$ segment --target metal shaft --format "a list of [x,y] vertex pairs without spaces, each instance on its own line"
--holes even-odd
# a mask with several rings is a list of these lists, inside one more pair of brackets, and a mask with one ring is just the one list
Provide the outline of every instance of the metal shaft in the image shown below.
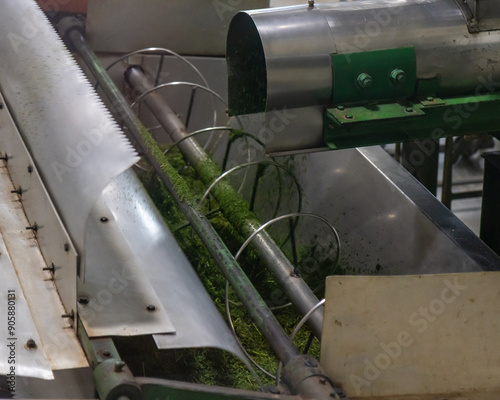
[[[293,273],[294,268],[276,243],[266,232],[264,231],[256,235],[253,244],[255,249],[298,310],[304,315],[314,307],[319,301],[303,279]],[[213,188],[212,192],[229,221],[238,229],[244,237],[248,237],[260,227],[261,223],[253,213],[247,212],[248,206],[239,194],[228,181],[222,181]],[[181,140],[187,133],[186,128],[166,102],[159,94],[152,92],[143,99],[145,103],[174,141]],[[221,173],[217,165],[213,162],[198,143],[192,139],[187,139],[178,145],[181,152],[207,185],[211,184]],[[125,75],[135,94],[139,95],[153,87],[151,80],[146,76],[140,67],[130,67]],[[309,325],[316,336],[321,339],[323,316],[323,307],[311,316]],[[242,208],[237,208],[234,204],[240,204]]]
[[130,132],[142,149],[158,175],[175,200],[195,231],[201,239],[242,302],[245,306],[261,332],[269,342],[279,359],[286,363],[300,354],[286,334],[273,314],[247,277],[211,224],[197,207],[192,205],[190,200],[193,196],[176,172],[169,164],[160,148],[135,115],[100,63],[96,56],[86,43],[80,31],[75,29],[68,32],[68,38],[81,56],[96,78],[104,91],[111,100],[114,107],[126,123]]

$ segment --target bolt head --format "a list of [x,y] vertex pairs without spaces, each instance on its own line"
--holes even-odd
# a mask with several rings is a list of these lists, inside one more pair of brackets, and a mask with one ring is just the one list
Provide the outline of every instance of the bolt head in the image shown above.
[[358,85],[363,89],[367,89],[373,86],[373,79],[369,74],[365,73],[362,73],[358,76],[357,81]]
[[405,83],[407,80],[407,75],[404,70],[399,69],[395,69],[391,72],[390,76],[392,83],[396,84],[396,85]]
[[120,360],[121,361],[116,361],[114,366],[114,370],[117,372],[122,372],[125,366],[125,364],[124,362]]

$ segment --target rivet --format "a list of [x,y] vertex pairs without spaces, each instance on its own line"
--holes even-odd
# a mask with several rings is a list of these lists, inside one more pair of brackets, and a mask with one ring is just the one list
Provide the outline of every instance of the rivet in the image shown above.
[[408,107],[408,108],[405,109],[406,112],[411,113],[415,111],[413,109]]
[[84,305],[90,304],[89,303],[89,298],[85,296],[82,296],[78,297],[78,303]]
[[100,222],[105,223],[109,221],[110,220],[106,217],[101,217],[100,220]]
[[104,357],[110,357],[111,355],[110,351],[106,350],[104,350],[103,353],[102,353]]
[[146,307],[148,311],[154,311],[156,310],[156,306],[155,305],[151,305],[151,304]]
[[27,171],[28,169],[28,173],[31,173],[29,174],[33,173],[33,166],[29,165],[31,166],[28,166]]
[[342,111],[346,108],[345,107],[341,105],[339,105],[338,107],[337,105],[337,110]]
[[65,252],[69,252],[70,248],[70,245],[67,243],[65,243],[64,246],[64,250]]
[[36,343],[33,339],[29,339],[26,343],[25,347],[30,350],[36,349],[37,348],[37,344]]
[[353,115],[349,114],[346,114],[345,117],[347,119],[353,119],[354,118]]
[[433,102],[435,99],[434,98],[429,96],[429,98],[428,96],[426,100],[430,102]]

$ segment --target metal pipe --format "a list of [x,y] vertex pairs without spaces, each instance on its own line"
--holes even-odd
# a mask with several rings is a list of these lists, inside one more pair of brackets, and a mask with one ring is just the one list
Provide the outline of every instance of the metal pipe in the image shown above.
[[165,185],[192,226],[214,259],[259,328],[270,344],[279,359],[286,363],[300,355],[299,351],[295,347],[282,328],[271,311],[247,277],[211,224],[191,200],[193,197],[181,178],[169,164],[163,153],[131,109],[104,69],[78,29],[74,29],[67,32],[67,36],[72,44],[86,63],[106,94],[111,100],[114,107],[126,123],[130,133],[143,150],[146,157],[151,163],[159,177]]
[[409,47],[414,47],[416,52],[417,79],[426,80],[438,78],[438,96],[473,94],[482,79],[495,82],[500,79],[500,72],[490,60],[496,60],[500,45],[500,31],[470,33],[461,9],[454,0],[367,0],[360,2],[344,2],[311,6],[305,5],[239,12],[233,19],[229,28],[226,53],[229,73],[229,104],[231,113],[242,114],[288,107],[301,107],[330,104],[335,98],[331,54],[348,54],[370,51]]
[[[318,299],[302,278],[295,275],[293,266],[275,242],[266,232],[262,231],[255,238],[253,244],[256,251],[284,289],[292,302],[303,315],[318,303]],[[261,224],[253,213],[248,211],[248,206],[241,196],[231,185],[228,181],[222,180],[212,191],[229,221],[239,230],[244,237],[248,237],[258,230]],[[205,184],[209,185],[220,176],[221,172],[217,166],[208,156],[197,142],[190,138],[178,144],[179,149],[189,163],[198,173]],[[151,111],[174,141],[178,141],[188,134],[185,127],[164,99],[158,93],[152,92],[143,99]],[[145,75],[140,67],[130,67],[126,73],[126,78],[135,93],[139,95],[153,87],[151,80]],[[322,308],[309,319],[309,325],[316,336],[321,339],[323,316]]]

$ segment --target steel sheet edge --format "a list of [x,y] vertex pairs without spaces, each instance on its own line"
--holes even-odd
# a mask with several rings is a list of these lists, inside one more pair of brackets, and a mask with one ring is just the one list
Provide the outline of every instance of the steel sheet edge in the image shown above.
[[331,54],[346,54],[412,46],[416,49],[418,79],[439,79],[439,96],[473,94],[481,82],[494,82],[500,80],[499,57],[500,31],[469,33],[463,14],[454,0],[366,0],[331,4],[304,5],[243,12],[238,13],[232,20],[228,33],[227,52],[229,79],[229,107],[232,114],[246,114],[284,108],[326,105],[335,101],[334,83],[332,79]]
[[43,13],[33,0],[7,0],[2,2],[2,11],[0,15],[0,52],[2,59],[0,66],[0,85],[15,121],[21,132],[47,188],[50,193],[79,254],[83,256],[86,220],[99,195],[113,178],[131,166],[138,158],[134,150],[109,113]]

